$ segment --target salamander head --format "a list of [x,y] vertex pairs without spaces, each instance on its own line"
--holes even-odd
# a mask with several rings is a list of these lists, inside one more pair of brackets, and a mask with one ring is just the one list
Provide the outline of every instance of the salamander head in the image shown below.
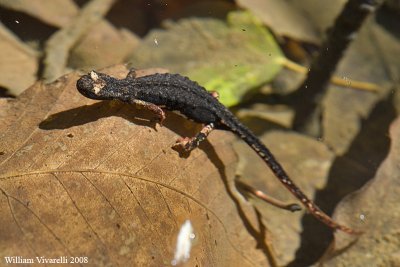
[[101,100],[114,99],[112,90],[113,84],[118,81],[114,78],[105,74],[99,73],[92,70],[90,73],[81,77],[77,82],[77,88],[80,93],[88,98]]

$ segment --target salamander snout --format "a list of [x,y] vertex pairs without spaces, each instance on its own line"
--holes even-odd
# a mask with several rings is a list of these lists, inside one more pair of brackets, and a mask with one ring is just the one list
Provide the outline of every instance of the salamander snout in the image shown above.
[[104,90],[107,84],[106,80],[103,78],[106,78],[104,74],[101,75],[94,71],[93,71],[88,74],[89,75],[84,75],[79,79],[78,80],[76,85],[79,92],[83,95],[89,98],[94,99],[105,99]]

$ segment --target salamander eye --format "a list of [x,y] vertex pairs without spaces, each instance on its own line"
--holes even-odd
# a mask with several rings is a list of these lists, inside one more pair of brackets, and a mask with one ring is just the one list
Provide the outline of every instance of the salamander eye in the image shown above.
[[99,79],[99,75],[94,71],[91,71],[90,74],[91,79],[95,82]]

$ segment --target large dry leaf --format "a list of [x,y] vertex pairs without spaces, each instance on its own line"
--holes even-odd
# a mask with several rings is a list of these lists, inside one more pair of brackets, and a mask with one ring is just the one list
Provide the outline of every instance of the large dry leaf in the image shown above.
[[336,233],[334,247],[325,256],[325,260],[321,266],[399,266],[400,262],[399,254],[400,238],[400,210],[399,206],[400,198],[400,168],[399,164],[400,158],[400,119],[397,119],[391,127],[390,134],[392,142],[390,152],[387,158],[382,164],[376,174],[375,178],[357,193],[343,201],[336,211],[337,216],[344,220],[350,218],[349,214],[359,214],[359,219],[362,223],[365,232],[356,243],[352,244],[348,237],[340,233]]
[[[185,127],[185,119],[169,113],[164,127],[153,130],[154,124],[147,121],[153,117],[147,110],[138,110],[129,105],[113,102],[97,102],[85,98],[76,91],[75,84],[79,74],[71,73],[46,86],[39,82],[16,99],[0,102],[0,197],[0,258],[16,255],[26,258],[41,256],[52,258],[63,256],[88,256],[90,266],[112,265],[117,266],[168,266],[173,258],[177,233],[183,222],[188,219],[192,222],[197,239],[192,250],[188,266],[268,266],[265,253],[255,247],[264,243],[264,236],[258,233],[257,224],[250,205],[240,205],[230,185],[236,159],[230,147],[233,135],[218,131],[212,133],[209,140],[187,158],[181,157],[170,147],[178,136],[194,134],[195,129]],[[123,77],[128,71],[123,67],[116,67],[105,71],[117,77]]]

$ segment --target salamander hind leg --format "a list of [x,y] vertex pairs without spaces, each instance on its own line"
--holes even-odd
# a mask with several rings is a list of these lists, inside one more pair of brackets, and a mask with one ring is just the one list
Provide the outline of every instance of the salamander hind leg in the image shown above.
[[175,147],[180,147],[184,149],[185,151],[189,152],[193,150],[198,147],[201,142],[205,140],[210,133],[214,128],[215,127],[213,123],[210,123],[203,127],[203,128],[195,137],[189,138],[190,137],[179,138],[174,146]]

